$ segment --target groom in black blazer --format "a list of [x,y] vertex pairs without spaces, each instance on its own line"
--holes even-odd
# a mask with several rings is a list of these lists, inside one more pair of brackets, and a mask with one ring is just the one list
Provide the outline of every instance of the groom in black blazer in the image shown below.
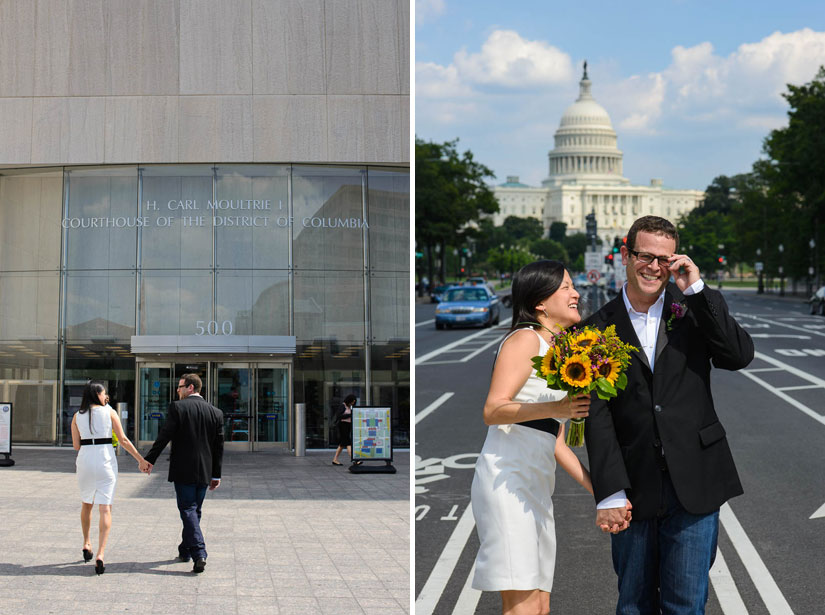
[[177,391],[180,400],[170,403],[166,420],[149,452],[145,457],[146,463],[140,467],[142,471],[150,473],[154,464],[168,442],[172,442],[168,480],[174,483],[178,507],[183,524],[182,541],[178,548],[180,562],[194,560],[193,572],[202,573],[206,564],[207,553],[200,525],[202,505],[207,488],[214,491],[220,484],[222,460],[224,444],[222,411],[203,400],[200,394],[202,383],[198,374],[185,374],[180,377]]
[[628,279],[621,293],[586,321],[601,329],[613,324],[620,339],[638,348],[628,369],[628,387],[607,403],[593,395],[586,425],[586,442],[597,509],[597,526],[613,529],[612,542],[613,563],[619,580],[618,614],[703,614],[708,593],[708,573],[716,553],[719,506],[743,492],[724,430],[716,412],[710,388],[710,366],[730,370],[745,368],[755,356],[752,339],[732,317],[721,294],[704,285],[697,267],[686,254],[678,254],[678,232],[668,220],[648,215],[633,223],[621,252]]

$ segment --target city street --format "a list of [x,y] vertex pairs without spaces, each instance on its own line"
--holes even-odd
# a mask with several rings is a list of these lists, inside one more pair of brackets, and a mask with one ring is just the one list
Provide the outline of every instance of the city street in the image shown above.
[[[803,299],[724,290],[731,311],[754,339],[757,356],[748,368],[739,372],[713,371],[714,400],[729,441],[745,492],[722,507],[718,553],[713,571],[707,612],[711,615],[776,615],[821,613],[825,599],[825,587],[822,583],[822,554],[825,550],[825,475],[822,456],[825,445],[825,317],[810,315]],[[510,322],[511,310],[503,310],[499,328],[435,330],[433,319],[435,304],[415,305],[416,340],[415,579],[416,615],[500,614],[500,596],[471,589],[472,565],[479,545],[468,501],[474,464],[487,432],[481,416],[496,349]],[[614,613],[617,592],[610,554],[610,538],[596,528],[593,498],[560,469],[554,494],[558,553],[550,612],[577,615]],[[584,447],[576,452],[586,462]]]

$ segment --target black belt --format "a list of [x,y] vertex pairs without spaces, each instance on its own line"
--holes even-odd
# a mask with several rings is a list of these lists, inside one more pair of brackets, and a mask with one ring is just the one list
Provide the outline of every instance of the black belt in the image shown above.
[[112,440],[111,437],[109,438],[82,439],[81,438],[80,445],[95,445],[112,444]]
[[558,436],[559,429],[560,425],[558,421],[550,418],[543,419],[539,419],[518,423],[516,424],[531,428],[548,433],[554,436]]

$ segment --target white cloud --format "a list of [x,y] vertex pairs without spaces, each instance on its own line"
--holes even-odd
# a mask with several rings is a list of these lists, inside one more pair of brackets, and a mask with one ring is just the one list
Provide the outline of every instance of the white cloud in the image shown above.
[[460,79],[457,68],[452,64],[445,67],[435,63],[423,62],[417,62],[415,68],[415,92],[417,97],[434,98],[445,98],[471,96],[473,92],[471,87]]
[[513,30],[494,30],[477,53],[470,53],[464,48],[454,54],[453,62],[446,66],[428,62],[416,63],[416,96],[435,97],[471,96],[474,86],[513,88],[521,89],[565,83],[573,77],[572,63],[569,55],[543,41],[530,41],[523,38]]
[[433,19],[441,15],[445,12],[446,6],[444,0],[415,0],[415,17],[416,23],[422,23]]
[[755,43],[744,43],[726,57],[716,54],[711,43],[704,42],[692,47],[677,46],[671,52],[672,62],[665,70],[642,77],[634,76],[606,88],[613,91],[610,113],[616,117],[618,127],[633,132],[655,132],[657,124],[678,118],[693,122],[712,123],[733,117],[740,126],[755,128],[775,128],[780,125],[777,118],[786,110],[786,104],[781,97],[788,83],[801,84],[812,80],[825,54],[825,32],[815,32],[807,28],[796,32],[786,33],[776,32]]
[[483,45],[479,53],[469,53],[463,49],[455,54],[454,63],[461,75],[470,82],[478,84],[520,88],[561,83],[571,78],[573,74],[571,61],[569,55],[543,41],[530,41],[523,38],[516,32],[511,30],[497,30],[492,32]]

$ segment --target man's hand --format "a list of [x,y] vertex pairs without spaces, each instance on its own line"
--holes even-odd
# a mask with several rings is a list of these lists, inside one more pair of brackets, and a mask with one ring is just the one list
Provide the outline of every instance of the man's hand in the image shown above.
[[626,500],[626,506],[617,508],[597,509],[596,524],[603,532],[617,533],[628,528],[632,517],[631,511],[632,505],[629,500]]
[[208,489],[211,491],[217,489],[220,484],[221,480],[219,479],[212,479],[210,482]]
[[140,470],[148,475],[151,474],[151,471],[154,465],[144,459],[143,461],[139,462],[139,466]]
[[667,266],[679,290],[683,292],[700,279],[700,272],[698,268],[688,256],[684,254],[673,254],[668,260]]

